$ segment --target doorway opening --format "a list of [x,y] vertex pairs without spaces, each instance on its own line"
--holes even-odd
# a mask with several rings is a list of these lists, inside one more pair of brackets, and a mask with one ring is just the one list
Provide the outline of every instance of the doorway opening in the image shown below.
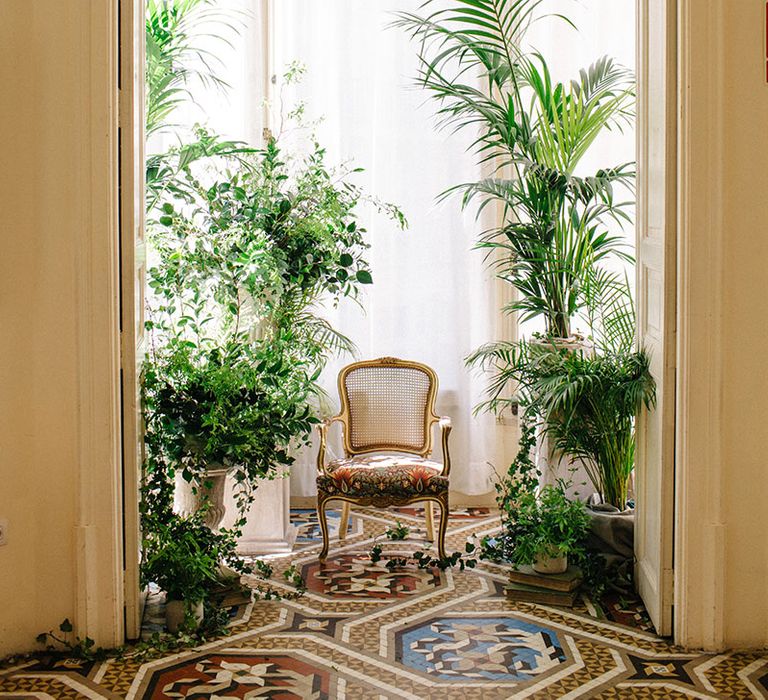
[[[319,316],[340,350],[350,338],[365,356],[418,356],[437,366],[443,387],[441,412],[462,417],[453,435],[462,453],[451,486],[466,507],[485,507],[493,502],[494,474],[487,461],[501,466],[513,461],[519,436],[513,395],[504,395],[509,412],[476,416],[472,408],[483,400],[484,378],[466,371],[465,357],[494,339],[516,344],[532,331],[547,332],[545,313],[521,327],[499,308],[521,300],[508,279],[498,280],[473,246],[489,228],[508,226],[504,201],[485,208],[481,219],[454,199],[435,205],[435,197],[461,181],[498,176],[497,163],[479,162],[472,150],[472,139],[435,130],[434,111],[424,106],[425,96],[410,85],[423,65],[408,36],[394,28],[385,30],[382,16],[401,7],[357,8],[335,23],[333,13],[301,3],[256,3],[225,18],[227,41],[240,48],[230,52],[210,36],[192,50],[199,54],[165,108],[150,110],[153,119],[187,121],[177,133],[151,125],[147,170],[140,173],[141,149],[123,163],[124,183],[134,183],[134,198],[123,198],[124,307],[133,308],[132,336],[125,336],[124,357],[134,357],[135,374],[125,376],[126,416],[137,415],[140,362],[159,326],[144,317],[144,277],[163,252],[143,250],[147,214],[140,190],[145,184],[152,203],[151,225],[172,230],[184,216],[187,235],[196,219],[171,201],[175,196],[188,206],[203,190],[182,192],[195,159],[218,157],[232,163],[245,161],[247,148],[261,149],[280,133],[286,119],[302,117],[319,136],[336,162],[355,154],[368,168],[362,179],[387,202],[398,201],[399,208],[384,204],[386,224],[376,223],[374,209],[364,211],[359,228],[367,229],[366,243],[372,244],[370,266],[361,267],[351,252],[367,317],[353,304],[325,307]],[[669,222],[674,205],[674,137],[668,104],[642,96],[674,93],[670,12],[651,15],[651,32],[643,21],[638,32],[640,91],[638,249],[638,320],[642,345],[652,344],[653,375],[659,387],[659,405],[638,424],[637,508],[644,514],[638,518],[637,579],[658,632],[671,633],[673,477],[670,459],[674,429],[669,334],[674,328],[674,250]],[[595,41],[609,39],[630,70],[635,62],[630,17],[634,17],[634,1],[596,15],[614,28],[586,21]],[[603,150],[591,150],[584,172],[603,172],[634,159],[634,138],[627,122],[624,131],[609,131]],[[133,69],[123,53],[123,80],[135,86],[132,99],[124,89],[127,110],[133,110],[135,133],[142,133],[143,91],[134,69],[148,52],[133,34]],[[296,506],[314,497],[313,453],[306,449],[290,455],[295,464],[289,485]],[[533,24],[531,42],[542,48],[561,48],[570,31],[566,22],[555,32]],[[146,455],[126,453],[126,503],[138,497],[139,465]],[[126,506],[126,541],[129,551],[137,550],[138,512]],[[563,51],[551,69],[552,79],[566,86],[571,58]],[[327,358],[322,382],[332,389],[336,372],[349,358]],[[289,498],[284,489],[274,497],[282,500],[283,512],[271,520],[286,532]],[[230,178],[225,191],[214,177],[220,201],[242,188],[242,180]],[[138,423],[124,433],[128,452],[134,453],[141,427]],[[128,591],[137,589],[138,572],[131,563],[126,569]],[[340,34],[331,52],[316,27]],[[307,134],[288,128],[287,142],[299,148]],[[601,155],[625,149],[629,155],[602,166]],[[166,294],[155,268],[150,277],[154,293]],[[306,68],[289,61],[300,49],[306,54]],[[351,272],[344,269],[331,285],[347,285]],[[397,231],[404,210],[412,228],[407,233]],[[143,30],[142,3],[129,3]],[[236,289],[234,318],[245,317]],[[136,630],[138,603],[127,610]],[[610,272],[629,271],[619,257]],[[265,332],[258,319],[250,318],[255,333]],[[589,46],[589,37],[575,35],[574,43]],[[217,24],[222,18],[209,15],[202,23]],[[175,307],[170,316],[193,318]],[[228,99],[223,96],[224,82],[232,84]],[[216,62],[221,59],[223,79],[216,75]],[[666,178],[648,177],[662,167]],[[278,86],[283,64],[286,86]],[[317,112],[326,112],[325,121],[316,121]],[[408,166],[398,154],[411,154]],[[448,360],[445,345],[456,349]],[[203,132],[194,125],[207,120]]]

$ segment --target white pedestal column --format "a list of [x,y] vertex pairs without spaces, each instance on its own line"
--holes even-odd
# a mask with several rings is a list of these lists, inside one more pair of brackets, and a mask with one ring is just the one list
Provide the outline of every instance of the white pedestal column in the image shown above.
[[[260,481],[254,494],[255,498],[249,509],[241,538],[238,541],[238,553],[244,555],[254,555],[292,552],[298,528],[290,523],[290,478],[286,477]],[[221,527],[232,527],[237,517],[237,511],[234,493],[234,483],[230,476],[225,484],[224,501],[226,512]]]
[[560,479],[571,483],[566,490],[567,497],[572,500],[579,500],[585,502],[589,499],[595,490],[584,466],[582,460],[556,456],[550,438],[539,429],[536,436],[535,463],[541,474],[539,482],[541,486],[554,485]]

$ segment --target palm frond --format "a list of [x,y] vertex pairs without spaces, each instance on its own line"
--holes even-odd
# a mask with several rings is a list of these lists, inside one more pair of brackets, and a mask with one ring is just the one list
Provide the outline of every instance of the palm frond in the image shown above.
[[[225,88],[229,86],[219,74],[224,68],[220,58],[215,53],[200,46],[200,39],[208,37],[231,46],[228,36],[239,32],[242,24],[240,16],[232,11],[224,11],[216,7],[214,0],[147,0],[146,11],[146,73],[147,97],[146,132],[150,135],[170,126],[170,117],[180,104],[193,101],[192,84],[196,82],[209,87]],[[212,31],[204,32],[203,27],[209,27]]]

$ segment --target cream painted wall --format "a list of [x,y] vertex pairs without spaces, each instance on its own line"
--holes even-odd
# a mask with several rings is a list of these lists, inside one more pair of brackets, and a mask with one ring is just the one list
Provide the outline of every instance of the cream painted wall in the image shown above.
[[110,3],[3,0],[0,4],[0,350],[0,517],[9,520],[8,544],[0,548],[0,655],[34,648],[35,636],[70,618],[81,635],[86,633],[107,645],[120,641],[122,612],[121,585],[116,573],[120,516],[115,507],[119,483],[117,419],[117,355],[110,350],[117,340],[116,256],[114,252],[116,185],[111,179],[116,114],[112,110],[117,94],[114,88],[116,20]]

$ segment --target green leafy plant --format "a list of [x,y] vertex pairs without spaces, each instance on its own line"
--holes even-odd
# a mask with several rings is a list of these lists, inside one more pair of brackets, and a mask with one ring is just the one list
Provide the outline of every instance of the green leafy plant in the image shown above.
[[655,384],[650,372],[650,362],[646,352],[592,355],[582,352],[550,353],[547,364],[542,364],[533,386],[546,423],[546,429],[560,453],[582,459],[593,486],[606,502],[622,510],[627,506],[628,483],[634,464],[635,440],[634,424],[636,415],[642,406],[650,409],[655,401]]
[[146,132],[148,136],[170,126],[170,117],[179,106],[194,101],[190,86],[195,83],[225,88],[227,84],[219,75],[223,65],[216,52],[201,47],[201,38],[212,38],[220,44],[228,44],[227,36],[239,31],[238,16],[231,11],[221,11],[213,0],[147,0],[145,41],[146,51],[145,79],[147,90]]
[[531,458],[536,442],[537,415],[530,408],[523,415],[521,423],[521,437],[517,454],[506,473],[496,484],[497,498],[502,526],[501,535],[485,538],[481,544],[482,557],[493,560],[511,562],[517,564],[532,564],[538,556],[550,556],[554,558],[564,555],[582,556],[584,552],[584,542],[589,524],[588,515],[583,503],[567,499],[564,482],[539,488],[539,472]]
[[396,524],[386,530],[385,534],[388,539],[393,540],[405,540],[410,533],[410,528],[403,524],[398,520],[396,520]]
[[[462,192],[464,206],[477,202],[479,212],[491,204],[502,207],[502,224],[487,231],[478,243],[495,266],[499,277],[515,287],[516,299],[505,309],[523,320],[543,318],[546,330],[542,338],[484,345],[467,358],[468,364],[483,369],[490,377],[487,400],[478,408],[498,412],[521,406],[533,422],[548,426],[561,452],[587,459],[596,488],[611,502],[626,501],[626,482],[633,463],[632,417],[641,404],[651,405],[649,393],[636,401],[625,401],[625,371],[639,359],[632,354],[634,339],[634,308],[627,278],[606,265],[607,261],[634,262],[621,236],[610,233],[611,225],[629,222],[634,196],[634,163],[615,164],[585,175],[580,172],[584,157],[604,132],[631,124],[634,117],[633,75],[604,56],[565,84],[553,80],[545,56],[522,46],[530,23],[541,20],[539,0],[452,0],[425,16],[402,12],[394,24],[410,32],[418,44],[421,67],[418,81],[436,101],[439,123],[452,130],[470,129],[477,134],[471,146],[479,161],[493,172],[490,178],[458,185],[445,193]],[[586,323],[595,355],[607,357],[586,366],[581,359],[570,360],[561,340],[574,338],[573,319]],[[501,487],[512,492],[500,495],[509,504],[519,495],[512,479],[506,479]],[[590,407],[587,385],[598,403],[605,397],[605,408]]]
[[144,564],[142,571],[145,582],[153,582],[166,592],[168,600],[184,600],[187,610],[206,599],[210,590],[220,581],[219,564],[231,563],[239,567],[239,560],[234,553],[233,542],[227,535],[213,532],[206,526],[200,513],[196,513],[188,517],[172,516],[164,523],[155,522],[153,528],[145,533],[143,542]]
[[75,659],[92,660],[100,660],[109,657],[109,651],[97,646],[92,638],[86,636],[84,639],[73,635],[73,626],[69,619],[65,618],[59,625],[58,631],[49,630],[38,635],[36,639],[36,643],[45,645],[48,651],[54,651],[58,648],[63,649],[68,656]]
[[[347,179],[353,172],[327,169],[324,151],[318,146],[303,160],[284,158],[276,140],[270,139],[265,148],[254,152],[248,159],[216,157],[213,163],[198,160],[179,167],[178,186],[159,207],[149,238],[159,261],[149,269],[151,352],[145,380],[147,416],[148,472],[173,477],[176,471],[199,488],[209,466],[220,465],[230,468],[237,484],[241,512],[246,512],[253,484],[292,462],[289,446],[304,439],[315,422],[319,392],[316,381],[329,356],[353,349],[350,341],[314,312],[319,304],[357,298],[360,288],[373,280],[366,258],[365,230],[357,224],[355,210],[364,195]],[[404,224],[405,220],[395,206],[379,204],[381,210]]]
[[583,543],[589,528],[589,517],[583,502],[569,500],[565,492],[565,486],[562,482],[555,485],[546,485],[537,493],[527,492],[521,495],[515,508],[515,515],[507,523],[508,542],[510,546],[507,559],[516,564],[532,564],[541,557],[550,557],[555,558],[568,555],[581,554],[583,550]]
[[[311,391],[310,377],[305,369],[287,366],[288,361],[276,347],[261,346],[255,350],[244,344],[232,343],[222,351],[215,347],[198,354],[181,340],[170,340],[146,367],[144,379],[147,459],[145,499],[149,506],[172,502],[172,485],[177,472],[197,489],[205,489],[208,468],[218,465],[229,468],[236,486],[235,494],[241,514],[245,512],[252,498],[252,489],[259,479],[274,477],[281,466],[293,462],[287,448],[293,439],[307,433],[316,421],[308,402]],[[265,360],[270,363],[271,374],[258,369]]]
[[[175,596],[213,606],[224,564],[241,573],[252,572],[235,553],[237,539],[259,479],[275,477],[293,462],[292,449],[305,442],[317,415],[322,395],[316,380],[331,355],[352,349],[352,344],[317,313],[320,305],[357,297],[361,287],[374,281],[365,257],[365,230],[357,224],[356,208],[364,196],[350,180],[356,170],[327,168],[324,150],[317,145],[306,154],[286,154],[268,132],[262,148],[224,139],[201,127],[180,130],[171,122],[178,106],[192,104],[194,82],[226,88],[216,55],[201,49],[197,39],[204,27],[219,43],[238,30],[237,17],[219,10],[213,0],[149,0],[147,7],[147,132],[175,131],[180,143],[147,159],[147,209],[149,253],[148,334],[151,346],[144,370],[144,398],[147,447],[141,509],[144,538],[142,575]],[[211,467],[225,467],[236,484],[238,515],[234,528],[213,533],[204,524],[205,507],[186,519],[174,514],[174,486],[179,476],[205,501]],[[258,596],[271,599],[301,594],[305,588],[299,572],[293,567],[284,572],[285,583],[295,591],[287,594],[269,586],[258,588]],[[380,210],[405,226],[405,219],[397,207],[370,200]],[[266,581],[273,574],[269,566],[256,563],[255,575]],[[209,633],[222,629],[221,613],[212,612]],[[295,80],[302,72],[292,66],[285,78]],[[297,107],[288,117],[300,118],[303,110]]]
[[379,543],[374,544],[369,553],[369,559],[374,564],[383,560],[387,569],[392,570],[411,566],[415,566],[419,569],[436,568],[442,571],[458,566],[461,572],[467,568],[474,569],[477,564],[477,559],[472,556],[478,548],[474,542],[466,541],[464,551],[455,551],[443,558],[434,557],[429,549],[417,550],[407,555],[391,556],[385,555],[383,548]]

